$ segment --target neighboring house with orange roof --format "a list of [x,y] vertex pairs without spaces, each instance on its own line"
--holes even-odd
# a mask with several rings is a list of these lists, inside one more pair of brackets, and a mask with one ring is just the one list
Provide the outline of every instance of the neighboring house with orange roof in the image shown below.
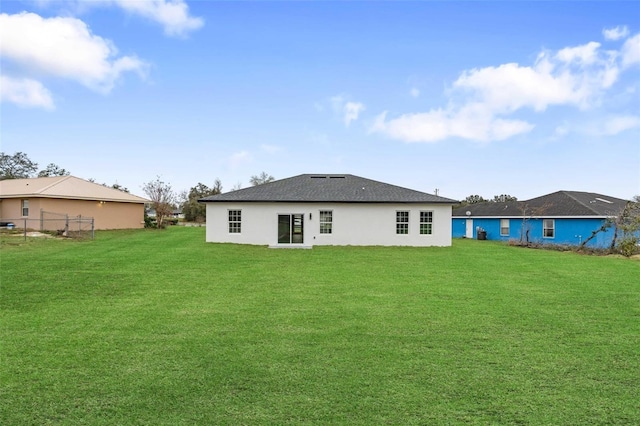
[[123,229],[144,227],[144,209],[147,199],[72,176],[59,176],[27,179],[10,179],[0,181],[0,219],[4,222],[14,222],[16,227],[22,227],[25,222],[28,228],[47,230],[53,230],[60,227],[56,224],[49,224],[43,218],[43,212],[54,213],[71,217],[93,217],[95,229]]

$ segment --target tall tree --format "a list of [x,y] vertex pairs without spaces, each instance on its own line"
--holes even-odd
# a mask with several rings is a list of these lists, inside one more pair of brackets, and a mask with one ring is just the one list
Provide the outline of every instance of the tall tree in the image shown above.
[[[115,184],[111,185],[111,188],[122,191],[123,192],[129,193],[130,192],[129,189],[117,183],[113,183]],[[107,185],[106,185],[104,186],[109,186]]]
[[26,154],[22,152],[17,152],[12,155],[5,154],[4,152],[0,152],[0,180],[29,178],[34,176],[37,170],[38,164],[30,160]]
[[529,245],[530,241],[530,236],[531,226],[530,221],[535,217],[541,216],[550,209],[554,205],[551,203],[546,203],[540,206],[531,206],[525,202],[524,202],[519,205],[519,209],[522,214],[522,218],[520,238],[520,245]]
[[156,221],[158,228],[164,228],[165,226],[164,219],[172,214],[173,206],[176,196],[170,184],[162,181],[158,175],[155,180],[148,182],[143,185],[143,190],[151,201],[152,206],[156,212]]
[[619,239],[615,240],[612,245],[616,247],[619,252],[625,256],[629,257],[638,251],[638,246],[640,242],[640,195],[635,195],[632,201],[627,202],[621,213],[615,220],[615,225],[617,229],[615,234],[621,234]]
[[[130,193],[129,189],[117,183],[117,182],[111,185],[109,185],[103,182],[101,185],[107,187],[122,191],[123,192]],[[93,183],[97,183],[95,179],[96,178],[89,178],[86,180]]]
[[182,196],[186,198],[181,205],[185,220],[193,222],[202,222],[205,220],[206,212],[206,206],[201,203],[197,203],[199,199],[209,196],[219,194],[222,192],[222,185],[220,180],[216,179],[212,188],[209,187],[204,184],[200,183],[190,189],[187,195]]
[[253,186],[257,186],[266,183],[270,182],[275,180],[276,179],[272,176],[263,171],[258,175],[251,176],[250,180],[250,184]]
[[517,201],[517,198],[513,196],[506,194],[502,194],[500,195],[495,195],[492,201],[495,202],[508,202]]
[[463,202],[467,204],[474,204],[488,201],[486,200],[481,196],[479,195],[468,195]]
[[590,236],[581,242],[578,250],[581,250],[594,238],[601,232],[604,232],[613,227],[613,235],[609,250],[613,252],[617,251],[625,256],[629,257],[635,253],[640,242],[640,195],[635,195],[632,201],[627,202],[620,212],[604,221],[602,225],[597,229],[593,230]]
[[49,163],[46,168],[42,170],[38,173],[38,177],[64,176],[66,176],[70,175],[70,172],[65,169],[61,168],[57,165],[53,163]]

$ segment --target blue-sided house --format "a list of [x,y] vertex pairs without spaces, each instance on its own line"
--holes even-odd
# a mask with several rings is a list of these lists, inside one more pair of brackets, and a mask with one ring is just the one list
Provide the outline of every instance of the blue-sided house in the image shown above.
[[[574,191],[560,191],[525,201],[503,202],[489,202],[466,205],[452,210],[452,237],[457,238],[475,238],[506,241],[513,240],[532,243],[567,245],[578,245],[587,239],[609,219],[618,216],[629,201],[600,194]],[[596,248],[606,248],[610,246],[614,232],[613,227],[599,233],[587,243],[587,247]]]

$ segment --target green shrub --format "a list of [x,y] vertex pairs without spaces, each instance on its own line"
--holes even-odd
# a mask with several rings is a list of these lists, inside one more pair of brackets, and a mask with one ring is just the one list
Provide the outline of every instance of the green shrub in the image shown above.
[[626,257],[630,257],[638,251],[638,238],[632,235],[626,236],[617,244],[616,248],[619,253]]
[[146,228],[157,228],[157,222],[155,218],[154,217],[150,217],[145,214],[144,221],[145,225],[143,226]]

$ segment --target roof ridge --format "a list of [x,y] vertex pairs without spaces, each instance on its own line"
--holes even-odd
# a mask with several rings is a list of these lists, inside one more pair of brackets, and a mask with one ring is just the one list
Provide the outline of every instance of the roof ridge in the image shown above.
[[[448,197],[443,197],[438,195],[423,191],[395,184],[389,183],[384,182],[379,180],[368,178],[357,175],[351,174],[338,174],[334,173],[332,174],[306,174],[309,176],[328,176],[326,177],[337,176],[355,178],[374,183],[375,184],[384,185],[389,187],[393,187],[398,189],[406,191],[410,191],[416,193],[424,194],[441,198],[445,199]],[[458,201],[449,199],[453,201]]]
[[35,193],[41,194],[47,190],[72,177],[74,177],[70,175],[65,175],[67,176],[55,176],[62,179],[57,179],[52,182],[51,184],[42,188],[37,192]]
[[458,201],[414,189],[346,173],[342,174],[330,173],[306,173],[270,182],[265,184],[203,198],[199,201],[207,202],[212,201],[235,201],[252,202],[256,201],[295,202],[327,202],[372,203],[389,203],[393,202],[410,203],[420,202],[457,204]]
[[566,191],[561,191],[573,200],[595,214],[596,214],[600,213],[595,209],[593,208],[591,204],[585,204],[585,203],[581,201],[572,194],[576,193],[585,194],[585,195],[594,196],[594,198],[599,198],[597,197],[603,194],[599,194],[590,192],[578,191],[568,191],[564,190]]

